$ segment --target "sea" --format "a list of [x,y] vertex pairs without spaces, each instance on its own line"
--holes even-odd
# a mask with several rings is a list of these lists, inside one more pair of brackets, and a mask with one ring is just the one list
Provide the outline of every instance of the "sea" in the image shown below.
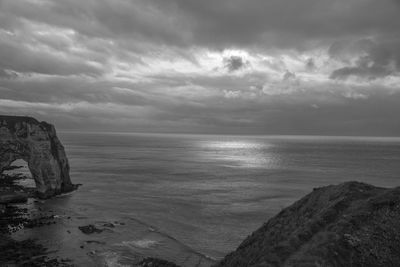
[[[246,237],[280,211],[317,187],[349,181],[360,181],[383,187],[400,186],[400,138],[304,136],[256,136],[114,133],[59,132],[58,136],[65,147],[71,169],[70,173],[73,183],[83,184],[77,191],[45,201],[31,200],[29,204],[33,215],[52,211],[58,224],[18,231],[14,238],[36,238],[60,257],[73,259],[77,266],[132,266],[142,257],[155,257],[174,262],[181,266],[210,266],[235,249]],[[104,232],[85,235],[78,227],[93,224]]]

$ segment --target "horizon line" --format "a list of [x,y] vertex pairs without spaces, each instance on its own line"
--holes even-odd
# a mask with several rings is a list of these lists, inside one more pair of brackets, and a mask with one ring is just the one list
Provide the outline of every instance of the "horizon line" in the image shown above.
[[189,133],[181,132],[157,132],[135,131],[120,131],[98,130],[82,130],[62,129],[58,129],[57,132],[63,133],[77,133],[100,134],[138,134],[161,135],[190,135],[197,136],[195,135],[212,136],[237,136],[260,137],[324,137],[347,138],[375,138],[396,139],[400,139],[400,136],[383,136],[361,135],[335,135],[325,134],[327,135],[321,134],[260,134],[256,133],[252,134],[230,133],[193,133],[187,132]]

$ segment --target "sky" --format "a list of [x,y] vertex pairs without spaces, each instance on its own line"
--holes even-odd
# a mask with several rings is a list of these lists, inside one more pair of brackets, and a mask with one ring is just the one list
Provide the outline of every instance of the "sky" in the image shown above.
[[139,0],[0,0],[0,114],[32,116],[52,123],[60,130],[158,132],[228,134],[279,134],[400,136],[400,0]]

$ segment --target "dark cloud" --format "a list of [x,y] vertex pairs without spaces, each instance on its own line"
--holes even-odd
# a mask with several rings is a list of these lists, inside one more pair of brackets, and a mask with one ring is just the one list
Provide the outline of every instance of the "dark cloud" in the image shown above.
[[296,78],[296,74],[287,70],[286,71],[283,75],[282,79],[283,81],[287,81],[292,80]]
[[330,49],[331,56],[340,58],[343,53],[350,52],[361,54],[355,62],[353,66],[348,66],[334,70],[330,76],[333,79],[346,79],[347,77],[354,76],[373,79],[390,75],[397,75],[400,70],[400,40],[375,42],[372,40],[367,39],[358,41],[349,47],[346,47],[342,45],[333,45]]
[[345,79],[351,76],[362,77],[370,79],[375,79],[377,78],[386,76],[391,74],[392,72],[381,66],[368,66],[368,64],[362,64],[355,67],[344,67],[336,70],[331,73],[330,78],[333,79]]
[[45,48],[37,49],[32,48],[23,43],[11,42],[13,43],[2,42],[0,39],[0,53],[1,55],[0,68],[4,69],[8,69],[12,71],[25,73],[35,73],[55,75],[100,75],[102,71],[101,67],[93,65],[85,61],[85,58],[79,58],[70,54],[64,55],[58,52],[54,53],[45,50]]
[[218,1],[176,0],[165,1],[147,0],[138,0],[132,1],[114,0],[80,1],[76,0],[64,1],[45,1],[42,5],[34,2],[3,0],[0,6],[5,14],[2,20],[5,26],[16,22],[21,18],[72,29],[84,35],[111,38],[118,38],[154,42],[177,46],[186,46],[199,45],[220,48],[232,46],[283,47],[307,49],[314,44],[345,38],[352,35],[357,36],[361,34],[385,36],[398,35],[400,20],[398,16],[400,8],[396,0],[372,0],[304,0],[300,1],[282,0],[222,0]]
[[397,35],[400,22],[398,15],[400,9],[394,0],[377,1],[371,0],[362,1],[356,0],[343,1],[339,0],[304,0],[300,1],[280,0],[267,1],[263,0],[254,0],[250,1],[242,0],[201,1],[191,0],[176,0],[171,1],[184,16],[193,33],[193,41],[205,45],[221,47],[234,45],[241,46],[253,45],[258,46],[272,46],[308,49],[314,41],[322,42],[340,39],[353,35],[366,34]]
[[316,68],[315,62],[313,58],[310,58],[306,61],[305,66],[307,70],[312,71]]
[[229,56],[231,57],[224,58],[223,63],[224,61],[224,66],[229,72],[233,72],[245,68],[251,64],[240,56]]

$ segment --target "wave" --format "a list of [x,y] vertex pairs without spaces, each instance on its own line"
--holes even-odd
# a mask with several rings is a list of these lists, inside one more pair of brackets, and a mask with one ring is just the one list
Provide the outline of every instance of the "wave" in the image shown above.
[[[217,261],[217,259],[209,255],[200,252],[194,249],[188,245],[180,241],[176,238],[162,231],[156,227],[136,218],[128,217],[128,219],[129,219],[144,226],[148,229],[148,231],[156,233],[163,237],[171,240],[175,242],[189,252],[201,258],[202,258],[215,262]],[[155,241],[155,242],[160,243],[160,242]]]
[[151,248],[160,244],[160,242],[155,240],[147,239],[139,239],[141,240],[124,241],[120,244],[127,246],[131,246],[139,248],[147,249]]
[[130,265],[121,264],[120,261],[121,257],[119,253],[113,252],[108,251],[108,252],[101,253],[99,256],[100,256],[103,258],[104,262],[104,266],[109,267],[129,267]]

